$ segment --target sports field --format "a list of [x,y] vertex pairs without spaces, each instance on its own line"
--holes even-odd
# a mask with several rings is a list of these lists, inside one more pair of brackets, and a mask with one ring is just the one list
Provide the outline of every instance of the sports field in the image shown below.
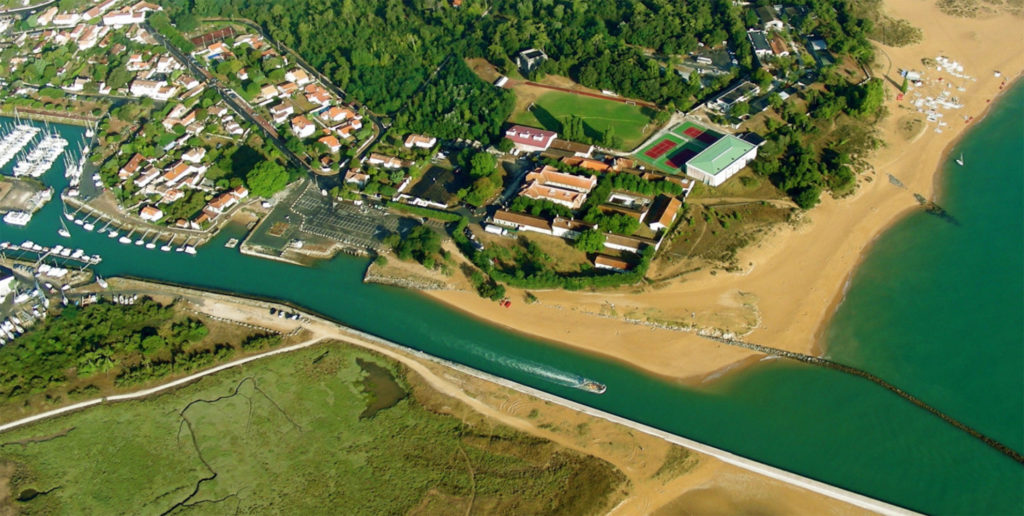
[[510,121],[517,124],[557,131],[561,131],[562,125],[569,115],[576,115],[583,119],[585,133],[596,142],[602,141],[603,135],[609,128],[614,127],[614,134],[621,142],[620,149],[631,150],[641,143],[654,128],[648,126],[654,114],[649,108],[563,92],[550,91],[538,96],[528,111],[526,105],[512,113]]
[[674,127],[663,135],[637,151],[633,156],[638,161],[661,172],[673,174],[684,174],[686,162],[719,138],[722,135],[691,122],[685,122]]

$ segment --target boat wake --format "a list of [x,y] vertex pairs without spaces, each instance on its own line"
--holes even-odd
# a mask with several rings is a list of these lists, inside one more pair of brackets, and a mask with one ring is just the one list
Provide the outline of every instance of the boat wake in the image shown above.
[[580,375],[558,369],[552,366],[528,360],[515,358],[487,350],[483,350],[474,345],[469,348],[474,354],[489,361],[497,363],[507,368],[523,372],[557,385],[579,389],[598,394],[605,392],[606,388],[603,384],[586,378]]

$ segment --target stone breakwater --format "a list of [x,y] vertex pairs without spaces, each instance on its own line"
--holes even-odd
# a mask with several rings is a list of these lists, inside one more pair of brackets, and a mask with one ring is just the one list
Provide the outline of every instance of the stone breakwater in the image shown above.
[[699,331],[699,335],[710,340],[759,352],[768,355],[791,359],[806,363],[831,369],[862,378],[872,382],[926,411],[958,429],[981,441],[1012,459],[1020,464],[1024,464],[1024,456],[1019,452],[942,412],[904,390],[869,372],[824,358],[765,346]]
[[374,267],[370,267],[364,276],[363,283],[373,283],[417,290],[452,290],[452,287],[441,281],[433,280],[421,278],[396,277],[378,272]]

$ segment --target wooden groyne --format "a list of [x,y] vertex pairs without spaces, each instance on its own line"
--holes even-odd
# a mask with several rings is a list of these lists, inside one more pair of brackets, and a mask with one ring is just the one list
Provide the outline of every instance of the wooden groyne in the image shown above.
[[935,408],[904,390],[869,372],[824,358],[780,349],[714,335],[702,335],[702,337],[729,345],[756,351],[767,355],[787,358],[814,365],[828,368],[868,380],[897,395],[960,430],[981,441],[1012,459],[1020,464],[1024,464],[1024,455],[1017,451],[969,426]]

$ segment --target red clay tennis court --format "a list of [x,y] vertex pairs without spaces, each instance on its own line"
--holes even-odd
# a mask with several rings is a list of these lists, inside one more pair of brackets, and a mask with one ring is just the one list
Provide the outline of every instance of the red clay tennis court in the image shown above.
[[685,129],[684,134],[690,138],[695,139],[701,136],[704,131],[697,127],[692,126]]
[[660,157],[677,145],[677,143],[668,139],[663,140],[646,151],[644,155],[652,159],[656,159]]

